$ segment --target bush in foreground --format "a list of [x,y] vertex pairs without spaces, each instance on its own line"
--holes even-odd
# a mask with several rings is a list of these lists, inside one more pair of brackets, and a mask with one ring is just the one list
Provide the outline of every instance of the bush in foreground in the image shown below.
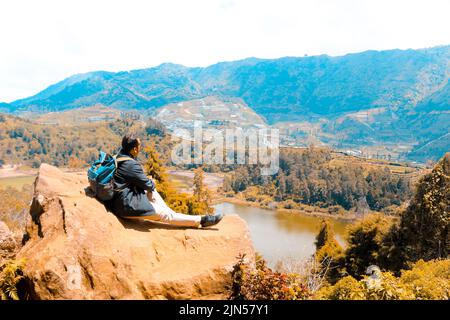
[[244,262],[244,256],[240,256],[238,262],[234,267],[232,274],[233,283],[232,292],[230,299],[237,300],[302,300],[307,299],[312,296],[299,275],[291,273],[291,274],[276,272],[266,266],[265,262],[261,257],[257,256],[256,261],[256,268],[253,269]]
[[332,286],[326,286],[319,290],[314,298],[319,299],[346,300],[411,300],[415,299],[424,300],[448,300],[450,297],[450,259],[444,260],[437,260],[426,262],[421,260],[414,264],[412,270],[403,270],[400,277],[395,277],[389,272],[382,272],[378,270],[373,274],[365,277],[359,281],[350,276],[345,277]]
[[25,260],[10,260],[0,265],[0,300],[17,300],[22,299],[27,297],[22,297],[20,288],[23,284],[24,279],[22,270],[25,265]]

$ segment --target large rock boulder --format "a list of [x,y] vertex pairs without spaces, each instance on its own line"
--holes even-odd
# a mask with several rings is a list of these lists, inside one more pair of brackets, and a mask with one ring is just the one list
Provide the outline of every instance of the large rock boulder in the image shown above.
[[42,164],[35,182],[35,190],[23,245],[16,258],[26,258],[24,274],[28,280],[31,298],[39,299],[223,299],[227,297],[231,281],[230,272],[240,254],[245,254],[249,261],[253,262],[254,253],[247,225],[242,219],[235,215],[226,216],[218,225],[207,229],[182,229],[140,220],[125,220],[117,218],[95,199],[88,196],[86,189],[88,183],[85,173],[68,173],[47,164]]

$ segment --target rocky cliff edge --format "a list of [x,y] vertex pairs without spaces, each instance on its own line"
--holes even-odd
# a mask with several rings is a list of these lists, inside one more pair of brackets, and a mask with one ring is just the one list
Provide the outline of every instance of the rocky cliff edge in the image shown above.
[[47,164],[42,164],[34,185],[35,189],[24,239],[24,245],[17,254],[17,259],[26,258],[24,273],[30,286],[30,298],[37,299],[226,299],[231,285],[231,277],[230,273],[240,254],[245,254],[249,262],[253,262],[254,252],[246,222],[236,215],[227,216],[216,226],[206,229],[181,229],[145,221],[132,221],[120,219],[108,212],[102,204],[88,195],[87,189],[88,183],[85,173],[68,173]]

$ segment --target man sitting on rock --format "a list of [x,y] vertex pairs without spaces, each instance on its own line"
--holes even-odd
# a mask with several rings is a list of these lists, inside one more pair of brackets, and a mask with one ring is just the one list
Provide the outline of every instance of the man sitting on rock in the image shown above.
[[141,147],[140,140],[133,135],[125,135],[122,140],[122,147],[116,158],[122,158],[127,157],[131,159],[123,161],[118,161],[114,180],[115,188],[115,194],[112,200],[112,211],[117,215],[124,218],[138,218],[166,223],[172,225],[186,227],[207,227],[217,224],[222,218],[223,214],[207,215],[188,215],[176,212],[170,209],[156,190],[154,181],[145,175],[141,165],[136,159]]

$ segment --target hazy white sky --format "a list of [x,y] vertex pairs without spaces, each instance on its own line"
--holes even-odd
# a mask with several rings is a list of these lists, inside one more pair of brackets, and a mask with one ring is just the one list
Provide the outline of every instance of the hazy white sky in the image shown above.
[[0,101],[8,102],[37,93],[46,87],[73,74],[97,70],[117,71],[152,67],[164,62],[171,62],[191,66],[205,66],[221,61],[228,61],[250,57],[271,58],[322,54],[337,55],[371,49],[420,48],[446,44],[450,44],[450,0],[201,0],[124,0],[120,1],[80,0],[75,1],[63,0],[0,0]]

